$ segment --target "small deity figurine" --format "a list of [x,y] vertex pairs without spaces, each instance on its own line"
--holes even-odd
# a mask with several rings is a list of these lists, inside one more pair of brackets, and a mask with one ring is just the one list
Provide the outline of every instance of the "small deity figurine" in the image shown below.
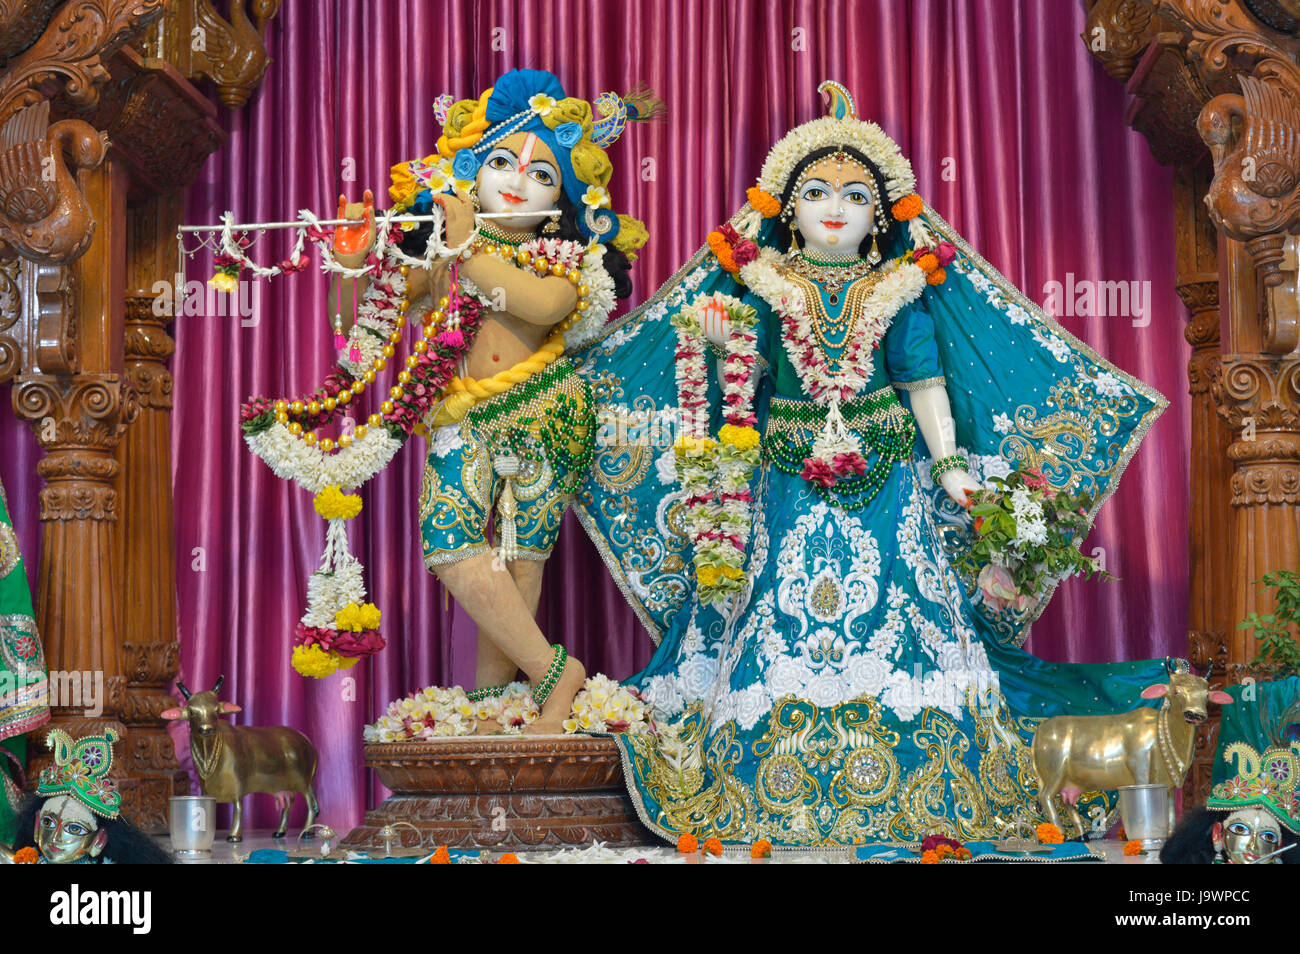
[[[529,677],[541,714],[528,732],[558,732],[585,677],[584,667],[558,644],[550,645],[535,621],[544,563],[553,549],[570,495],[588,469],[595,438],[594,405],[588,385],[574,371],[565,355],[596,336],[619,297],[630,295],[629,264],[647,237],[640,221],[611,212],[607,185],[613,169],[604,150],[617,139],[628,119],[648,119],[658,103],[606,94],[596,101],[603,118],[596,118],[588,101],[568,97],[556,76],[540,70],[513,70],[478,97],[447,107],[437,154],[395,166],[390,194],[397,209],[427,215],[437,204],[445,214],[445,244],[464,251],[449,265],[405,271],[404,306],[421,315],[427,329],[439,329],[461,294],[481,305],[482,323],[424,422],[430,448],[418,509],[425,564],[479,624],[476,701],[501,693],[519,669]],[[341,364],[361,378],[393,356],[387,328],[361,317],[349,331]],[[377,240],[370,193],[360,205],[340,199],[340,217],[365,220],[365,225],[338,229],[335,239],[337,261],[352,268],[364,261]],[[343,281],[334,320],[342,341],[342,317],[366,291]],[[402,243],[407,252],[425,248],[430,226],[411,230]]]
[[112,744],[119,738],[111,727],[101,735],[89,735],[75,741],[64,730],[50,730],[45,741],[54,753],[54,763],[42,772],[36,792],[24,800],[13,852],[0,848],[0,863],[86,864],[105,863],[170,864],[171,858],[159,845],[129,822],[120,817],[121,795],[109,775],[113,760]]
[[1231,742],[1224,753],[1224,761],[1237,764],[1234,776],[1214,786],[1204,808],[1186,816],[1161,850],[1161,862],[1167,864],[1300,864],[1300,809],[1296,788],[1300,785],[1300,743],[1276,741],[1261,752],[1246,742]]

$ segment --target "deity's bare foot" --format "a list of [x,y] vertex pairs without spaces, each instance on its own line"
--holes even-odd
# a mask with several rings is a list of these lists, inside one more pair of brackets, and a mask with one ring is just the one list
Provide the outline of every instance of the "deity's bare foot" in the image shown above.
[[542,709],[539,719],[524,728],[525,734],[542,735],[563,733],[563,722],[571,715],[573,700],[586,682],[586,670],[580,661],[569,655],[561,676]]

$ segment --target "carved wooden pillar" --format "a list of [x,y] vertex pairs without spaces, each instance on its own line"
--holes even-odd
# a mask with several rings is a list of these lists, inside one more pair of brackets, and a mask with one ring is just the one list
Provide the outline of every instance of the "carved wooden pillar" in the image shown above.
[[[1204,165],[1176,171],[1174,197],[1179,294],[1189,311],[1189,321],[1184,333],[1193,350],[1187,370],[1191,399],[1189,469],[1189,658],[1196,667],[1213,666],[1221,676],[1225,671],[1227,631],[1232,628],[1227,589],[1217,584],[1231,575],[1231,522],[1223,518],[1228,508],[1232,467],[1226,452],[1231,439],[1217,412],[1210,391],[1220,363],[1220,291],[1217,249],[1219,239],[1202,200],[1210,176]],[[1210,789],[1219,718],[1218,710],[1212,707],[1209,720],[1198,732],[1192,766],[1184,788],[1185,806],[1202,804]]]
[[139,397],[140,414],[118,449],[122,506],[121,563],[125,602],[131,608],[122,646],[127,693],[121,717],[131,733],[124,755],[130,758],[131,774],[141,780],[134,816],[136,824],[150,830],[166,830],[169,796],[189,793],[188,775],[180,768],[160,713],[175,704],[167,690],[179,667],[175,591],[170,434],[173,382],[168,362],[176,347],[166,328],[172,319],[170,296],[150,293],[154,283],[173,274],[177,266],[174,236],[183,214],[183,197],[177,192],[151,196],[127,211],[125,373]]
[[[46,284],[44,299],[31,303],[38,310],[62,309],[69,316],[64,337],[76,345],[14,378],[14,411],[29,423],[46,454],[36,469],[45,482],[40,494],[42,549],[36,576],[36,615],[51,673],[78,674],[69,684],[83,687],[80,701],[63,694],[52,678],[52,692],[60,694],[50,724],[78,736],[110,724],[125,734],[122,725],[113,721],[120,710],[125,688],[120,647],[124,611],[120,593],[116,446],[137,412],[136,394],[122,373],[123,307],[114,290],[122,284],[125,260],[122,236],[127,184],[124,172],[112,161],[80,173],[80,187],[99,224],[87,252],[69,267],[24,264],[26,286],[37,292]],[[102,685],[101,713],[90,712],[85,688]],[[49,756],[33,757],[33,770],[38,770]],[[129,782],[123,785],[124,799],[133,794]]]

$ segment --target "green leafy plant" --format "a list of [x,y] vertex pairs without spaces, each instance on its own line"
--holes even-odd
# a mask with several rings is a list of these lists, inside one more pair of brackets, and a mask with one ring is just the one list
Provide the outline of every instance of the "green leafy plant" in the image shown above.
[[1254,629],[1259,645],[1258,653],[1252,663],[1254,667],[1270,672],[1279,678],[1300,674],[1300,641],[1296,640],[1300,628],[1300,573],[1287,570],[1280,570],[1255,581],[1273,590],[1276,607],[1275,612],[1264,614],[1253,612],[1237,625],[1239,630]]

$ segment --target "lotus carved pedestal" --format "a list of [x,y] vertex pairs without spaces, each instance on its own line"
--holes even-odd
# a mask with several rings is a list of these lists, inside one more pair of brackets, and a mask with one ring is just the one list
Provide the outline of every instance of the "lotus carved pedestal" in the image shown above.
[[387,825],[394,826],[393,850],[416,848],[416,835],[402,821],[419,831],[422,846],[478,847],[502,850],[585,845],[598,840],[618,847],[657,843],[657,839],[641,825],[624,787],[620,754],[613,740],[603,737],[559,736],[538,737],[478,736],[411,742],[366,744],[366,763],[393,794],[343,840],[342,845],[353,849],[384,850],[380,831]]

